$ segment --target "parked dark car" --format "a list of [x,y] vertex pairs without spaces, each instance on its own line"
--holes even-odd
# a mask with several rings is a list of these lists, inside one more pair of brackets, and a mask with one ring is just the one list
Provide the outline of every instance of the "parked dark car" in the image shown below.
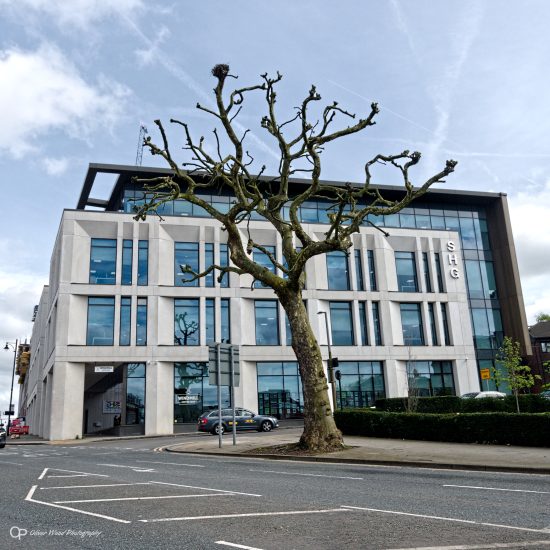
[[6,443],[6,438],[7,436],[5,428],[2,426],[0,426],[0,449],[5,447]]
[[[246,409],[236,408],[235,413],[236,430],[254,430],[268,432],[278,427],[278,421],[275,417],[257,414]],[[218,434],[219,426],[219,421],[218,410],[204,412],[199,418],[198,423],[198,431],[209,432],[215,435]],[[226,431],[231,431],[233,422],[232,409],[222,409],[222,434]]]

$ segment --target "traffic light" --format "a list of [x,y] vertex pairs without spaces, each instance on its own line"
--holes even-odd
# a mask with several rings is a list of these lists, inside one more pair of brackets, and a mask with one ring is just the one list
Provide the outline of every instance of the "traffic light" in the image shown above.
[[335,379],[339,381],[341,380],[341,374],[340,370],[335,370],[334,375],[335,375]]
[[333,357],[331,361],[331,365],[332,369],[337,369],[339,365],[339,361],[337,357]]

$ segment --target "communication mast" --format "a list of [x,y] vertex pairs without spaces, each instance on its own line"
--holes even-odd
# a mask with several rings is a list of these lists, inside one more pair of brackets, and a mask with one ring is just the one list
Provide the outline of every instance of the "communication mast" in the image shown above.
[[142,166],[142,160],[145,136],[148,134],[147,128],[142,124],[140,124],[140,129],[139,133],[137,150],[135,164],[137,166]]

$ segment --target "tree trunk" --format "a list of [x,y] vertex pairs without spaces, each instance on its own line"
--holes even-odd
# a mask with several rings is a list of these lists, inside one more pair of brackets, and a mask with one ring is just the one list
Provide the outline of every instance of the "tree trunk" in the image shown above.
[[292,333],[292,346],[297,359],[303,387],[304,407],[304,431],[300,439],[300,446],[312,451],[328,451],[341,450],[344,446],[341,432],[337,429],[330,405],[327,380],[324,373],[321,351],[310,324],[305,306],[300,291],[286,290],[278,293],[281,303],[287,314]]

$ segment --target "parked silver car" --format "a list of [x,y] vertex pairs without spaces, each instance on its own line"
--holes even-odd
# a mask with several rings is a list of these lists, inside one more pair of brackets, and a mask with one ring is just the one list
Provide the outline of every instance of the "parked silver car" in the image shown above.
[[[236,430],[254,430],[268,432],[279,426],[278,421],[275,417],[264,415],[260,415],[246,409],[236,408],[235,413]],[[197,427],[198,431],[209,432],[215,435],[219,433],[219,421],[218,410],[204,412],[199,418]],[[222,409],[222,433],[232,430],[233,418],[232,409]]]
[[0,449],[5,447],[6,443],[6,440],[7,436],[6,431],[3,425],[1,426],[0,427]]

